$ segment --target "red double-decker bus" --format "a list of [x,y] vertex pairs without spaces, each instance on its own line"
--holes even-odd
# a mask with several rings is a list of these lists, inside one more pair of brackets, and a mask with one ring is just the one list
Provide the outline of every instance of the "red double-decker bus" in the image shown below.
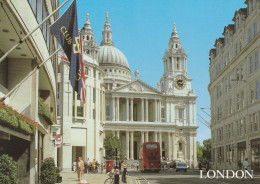
[[159,142],[144,142],[140,150],[139,157],[139,167],[141,172],[148,171],[152,171],[159,172],[161,169],[160,149],[160,145]]

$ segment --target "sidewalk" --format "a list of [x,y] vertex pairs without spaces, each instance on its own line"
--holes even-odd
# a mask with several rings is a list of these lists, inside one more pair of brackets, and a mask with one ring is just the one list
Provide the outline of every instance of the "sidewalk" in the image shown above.
[[[108,175],[106,174],[96,174],[91,173],[87,174],[84,174],[83,179],[87,181],[88,183],[93,184],[103,184],[104,182],[108,177]],[[76,184],[80,181],[77,180],[77,173],[75,172],[61,172],[60,174],[62,177],[62,184]],[[136,184],[135,178],[131,176],[127,176],[128,180],[127,184]],[[121,176],[120,174],[120,178],[121,180]],[[120,184],[122,183],[123,184],[121,181]]]

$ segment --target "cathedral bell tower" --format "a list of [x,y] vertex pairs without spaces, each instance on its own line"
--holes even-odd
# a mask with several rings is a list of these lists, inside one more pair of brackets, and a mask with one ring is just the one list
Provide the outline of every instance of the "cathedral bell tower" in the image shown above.
[[164,71],[163,76],[158,84],[158,87],[160,91],[166,94],[183,95],[187,95],[188,91],[192,90],[191,89],[191,84],[190,86],[191,79],[188,75],[187,70],[187,56],[186,52],[182,46],[176,29],[176,25],[174,22],[173,29],[170,39],[169,40],[168,46],[168,50],[166,50],[163,58],[164,67]]
[[92,29],[91,26],[89,19],[89,15],[87,12],[86,19],[84,26],[81,30],[82,38],[83,50],[85,54],[95,59],[97,59],[98,51],[99,49],[97,41],[94,40],[94,34]]
[[107,45],[112,46],[113,46],[112,36],[112,32],[110,28],[110,25],[108,17],[109,12],[106,12],[106,21],[104,25],[104,30],[103,28],[102,36],[103,40],[102,38],[101,46]]

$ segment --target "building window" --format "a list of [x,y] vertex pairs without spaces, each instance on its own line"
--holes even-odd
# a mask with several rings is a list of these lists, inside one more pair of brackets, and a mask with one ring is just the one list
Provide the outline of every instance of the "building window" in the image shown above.
[[178,115],[179,121],[183,121],[184,117],[184,109],[178,109]]
[[258,69],[259,65],[258,50],[255,54],[255,70]]
[[252,37],[251,28],[250,27],[248,31],[248,35],[249,43],[252,39]]
[[257,22],[255,22],[254,25],[254,38],[257,34]]
[[250,60],[250,73],[254,72],[253,71],[253,57],[251,55]]
[[77,106],[77,116],[79,117],[83,117],[83,107],[81,106]]
[[256,83],[256,100],[259,100],[260,99],[259,88],[259,79]]
[[30,5],[34,13],[36,14],[36,4],[35,0],[29,0]]
[[96,103],[96,88],[93,88],[93,103]]
[[37,0],[36,4],[37,2],[36,6],[37,5],[36,11],[36,15],[38,23],[40,23],[42,20],[42,1],[41,0]]

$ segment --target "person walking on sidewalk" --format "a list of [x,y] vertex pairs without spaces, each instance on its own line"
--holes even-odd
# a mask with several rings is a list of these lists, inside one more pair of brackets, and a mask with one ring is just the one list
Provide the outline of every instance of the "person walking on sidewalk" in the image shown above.
[[126,162],[125,164],[124,161],[122,161],[122,165],[121,163],[123,169],[122,180],[123,183],[127,183],[126,180],[127,166]]
[[78,157],[78,161],[76,165],[76,169],[78,177],[78,181],[80,181],[81,180],[84,173],[84,163],[81,157]]

